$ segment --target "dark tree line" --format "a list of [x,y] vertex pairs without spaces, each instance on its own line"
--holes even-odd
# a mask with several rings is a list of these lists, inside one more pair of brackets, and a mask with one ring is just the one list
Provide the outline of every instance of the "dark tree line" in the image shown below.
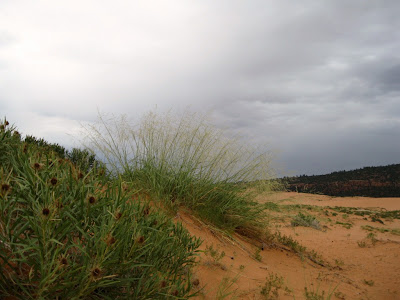
[[394,164],[390,165],[377,167],[369,167],[348,171],[339,171],[324,175],[314,175],[310,176],[304,175],[292,177],[286,177],[283,179],[287,182],[288,190],[293,191],[311,193],[322,194],[334,196],[357,196],[380,197],[400,197],[400,164]]

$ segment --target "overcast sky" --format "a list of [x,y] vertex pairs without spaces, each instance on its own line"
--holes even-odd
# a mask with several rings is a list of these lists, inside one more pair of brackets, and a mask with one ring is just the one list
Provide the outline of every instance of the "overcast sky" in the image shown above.
[[122,0],[0,0],[0,117],[5,116],[25,134],[31,134],[68,146],[72,146],[71,135],[76,135],[80,127],[79,122],[91,122],[97,118],[97,110],[136,117],[157,106],[160,110],[190,106],[192,110],[211,113],[216,124],[240,133],[257,143],[267,142],[271,149],[278,151],[277,163],[286,174],[317,174],[366,166],[400,163],[400,1],[330,0],[319,1],[213,0],[190,1],[184,0],[132,1]]

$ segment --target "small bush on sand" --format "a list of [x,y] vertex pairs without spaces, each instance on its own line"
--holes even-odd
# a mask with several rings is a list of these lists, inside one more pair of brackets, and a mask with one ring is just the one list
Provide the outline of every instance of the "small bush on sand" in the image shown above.
[[264,299],[279,299],[279,290],[283,287],[284,283],[284,278],[281,276],[276,275],[278,274],[271,273],[266,279],[266,281],[260,292]]
[[310,215],[306,215],[300,212],[295,216],[291,222],[291,225],[295,227],[297,226],[312,227],[312,228],[320,230],[321,228],[319,221],[314,217]]

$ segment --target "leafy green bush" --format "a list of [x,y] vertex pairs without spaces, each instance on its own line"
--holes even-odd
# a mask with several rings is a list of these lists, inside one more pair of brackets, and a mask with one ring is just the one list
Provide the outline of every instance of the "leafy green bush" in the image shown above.
[[100,153],[105,157],[107,166],[116,174],[121,174],[161,200],[170,208],[175,209],[179,205],[183,205],[193,210],[195,214],[221,228],[229,230],[235,230],[243,233],[249,228],[261,227],[264,215],[262,206],[253,200],[252,195],[246,191],[241,183],[259,180],[260,184],[271,177],[270,154],[243,144],[239,138],[228,138],[223,131],[215,128],[204,119],[194,114],[187,113],[180,117],[175,117],[171,114],[159,115],[151,112],[144,117],[138,125],[132,125],[126,117],[116,118],[101,117],[97,124],[86,127],[87,143],[96,153]]
[[10,124],[9,123],[5,117],[4,120],[0,122],[0,166],[2,166],[6,167],[10,165],[10,158],[11,158],[8,152],[9,149],[14,149],[18,147],[21,143],[21,140],[20,135],[18,131],[16,131],[15,126],[14,126]]
[[132,200],[132,195],[135,191],[131,190],[119,179],[103,184],[94,169],[81,178],[79,168],[67,160],[59,158],[54,152],[47,153],[35,150],[35,147],[26,148],[23,142],[14,138],[13,130],[4,128],[0,131],[1,151],[2,161],[6,156],[8,164],[1,164],[0,172],[0,298],[11,296],[23,299],[143,299],[187,297],[190,293],[190,268],[194,263],[196,250],[200,244],[200,240],[191,237],[180,224],[175,224],[159,212],[153,211],[148,203],[139,199]]
[[103,163],[97,159],[95,154],[86,149],[72,148],[72,150],[68,150],[63,147],[57,143],[50,143],[43,139],[44,138],[39,139],[31,135],[27,135],[23,141],[28,145],[33,145],[38,148],[48,153],[53,152],[57,154],[61,158],[66,158],[72,162],[76,166],[84,173],[88,172],[94,168],[102,168],[105,172],[105,167]]
[[86,173],[93,169],[101,169],[103,173],[104,171],[105,173],[105,167],[103,163],[96,159],[96,155],[93,153],[91,153],[88,149],[84,149],[74,148],[70,151],[66,151],[66,158],[70,160],[74,165],[79,167],[79,168],[82,172]]
[[58,156],[62,157],[63,158],[65,157],[68,151],[62,146],[57,143],[50,143],[43,139],[44,138],[39,139],[33,136],[29,135],[27,135],[24,140],[26,144],[34,145],[43,149],[48,152],[52,151],[58,154]]

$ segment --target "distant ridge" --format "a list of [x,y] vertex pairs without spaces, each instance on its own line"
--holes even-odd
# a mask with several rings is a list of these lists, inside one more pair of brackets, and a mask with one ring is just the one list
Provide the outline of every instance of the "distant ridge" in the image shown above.
[[366,167],[359,169],[348,171],[339,171],[324,175],[313,175],[311,176],[303,175],[292,177],[284,177],[284,181],[287,182],[289,191],[294,191],[308,193],[322,194],[334,196],[356,196],[379,197],[400,197],[400,164],[390,164],[392,165],[373,167]]

